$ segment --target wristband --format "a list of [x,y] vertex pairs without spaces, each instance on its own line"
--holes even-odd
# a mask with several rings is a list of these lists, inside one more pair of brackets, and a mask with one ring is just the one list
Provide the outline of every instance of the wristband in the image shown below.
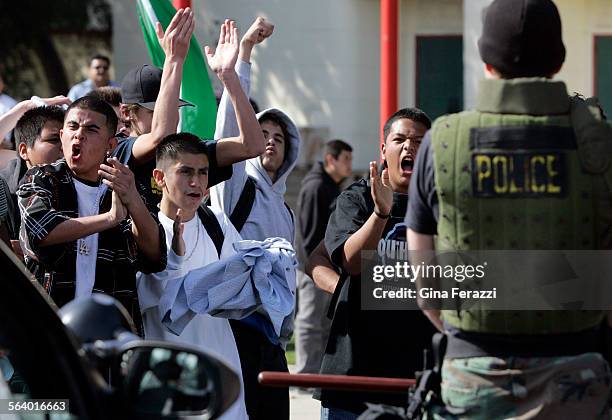
[[390,213],[386,215],[382,215],[382,214],[376,211],[376,209],[375,208],[374,213],[375,215],[381,219],[386,220],[384,219],[389,219],[391,215]]

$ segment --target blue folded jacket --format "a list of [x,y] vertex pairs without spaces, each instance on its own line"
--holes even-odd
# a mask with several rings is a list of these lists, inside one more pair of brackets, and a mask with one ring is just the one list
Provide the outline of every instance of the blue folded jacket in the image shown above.
[[178,277],[174,277],[169,266],[168,281],[161,297],[159,304],[163,317],[162,322],[173,334],[180,335],[187,324],[196,314],[207,314],[226,318],[241,319],[251,314],[258,309],[269,318],[277,335],[280,335],[283,320],[292,313],[295,300],[295,268],[297,264],[294,249],[288,241],[282,238],[269,238],[263,241],[245,240],[232,244],[237,253],[230,257],[191,271]]

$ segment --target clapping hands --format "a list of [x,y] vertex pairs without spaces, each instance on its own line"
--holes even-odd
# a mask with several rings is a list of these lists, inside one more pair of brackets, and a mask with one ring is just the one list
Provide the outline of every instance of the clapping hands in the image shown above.
[[390,213],[393,202],[393,191],[390,184],[389,178],[388,169],[383,169],[381,176],[379,173],[376,162],[370,162],[370,170],[371,192],[372,197],[375,204],[375,210],[378,214],[385,215],[389,215]]

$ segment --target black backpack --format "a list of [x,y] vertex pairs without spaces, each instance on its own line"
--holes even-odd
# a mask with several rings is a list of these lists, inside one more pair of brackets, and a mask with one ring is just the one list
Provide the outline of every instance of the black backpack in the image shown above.
[[219,259],[221,256],[221,252],[224,240],[224,234],[222,229],[215,215],[207,205],[203,204],[198,207],[197,213],[200,220],[208,234],[212,240],[215,246]]
[[256,188],[255,180],[250,176],[248,176],[238,201],[233,211],[230,216],[230,220],[238,232],[240,232],[252,210],[255,198]]
[[[256,180],[250,176],[248,176],[241,194],[237,203],[232,213],[229,218],[232,223],[238,232],[242,232],[241,231],[252,210],[255,198],[256,190]],[[293,223],[294,219],[293,213],[289,205],[285,201],[284,205],[288,210]]]

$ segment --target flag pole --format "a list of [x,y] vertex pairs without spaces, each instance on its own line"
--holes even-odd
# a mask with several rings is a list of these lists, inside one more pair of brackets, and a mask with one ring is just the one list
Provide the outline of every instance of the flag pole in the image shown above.
[[398,0],[380,0],[380,109],[380,126],[381,144],[385,143],[382,132],[383,127],[386,120],[397,110],[398,104]]
[[173,0],[172,3],[174,7],[176,10],[183,9],[193,6],[190,4],[192,3],[191,0]]

